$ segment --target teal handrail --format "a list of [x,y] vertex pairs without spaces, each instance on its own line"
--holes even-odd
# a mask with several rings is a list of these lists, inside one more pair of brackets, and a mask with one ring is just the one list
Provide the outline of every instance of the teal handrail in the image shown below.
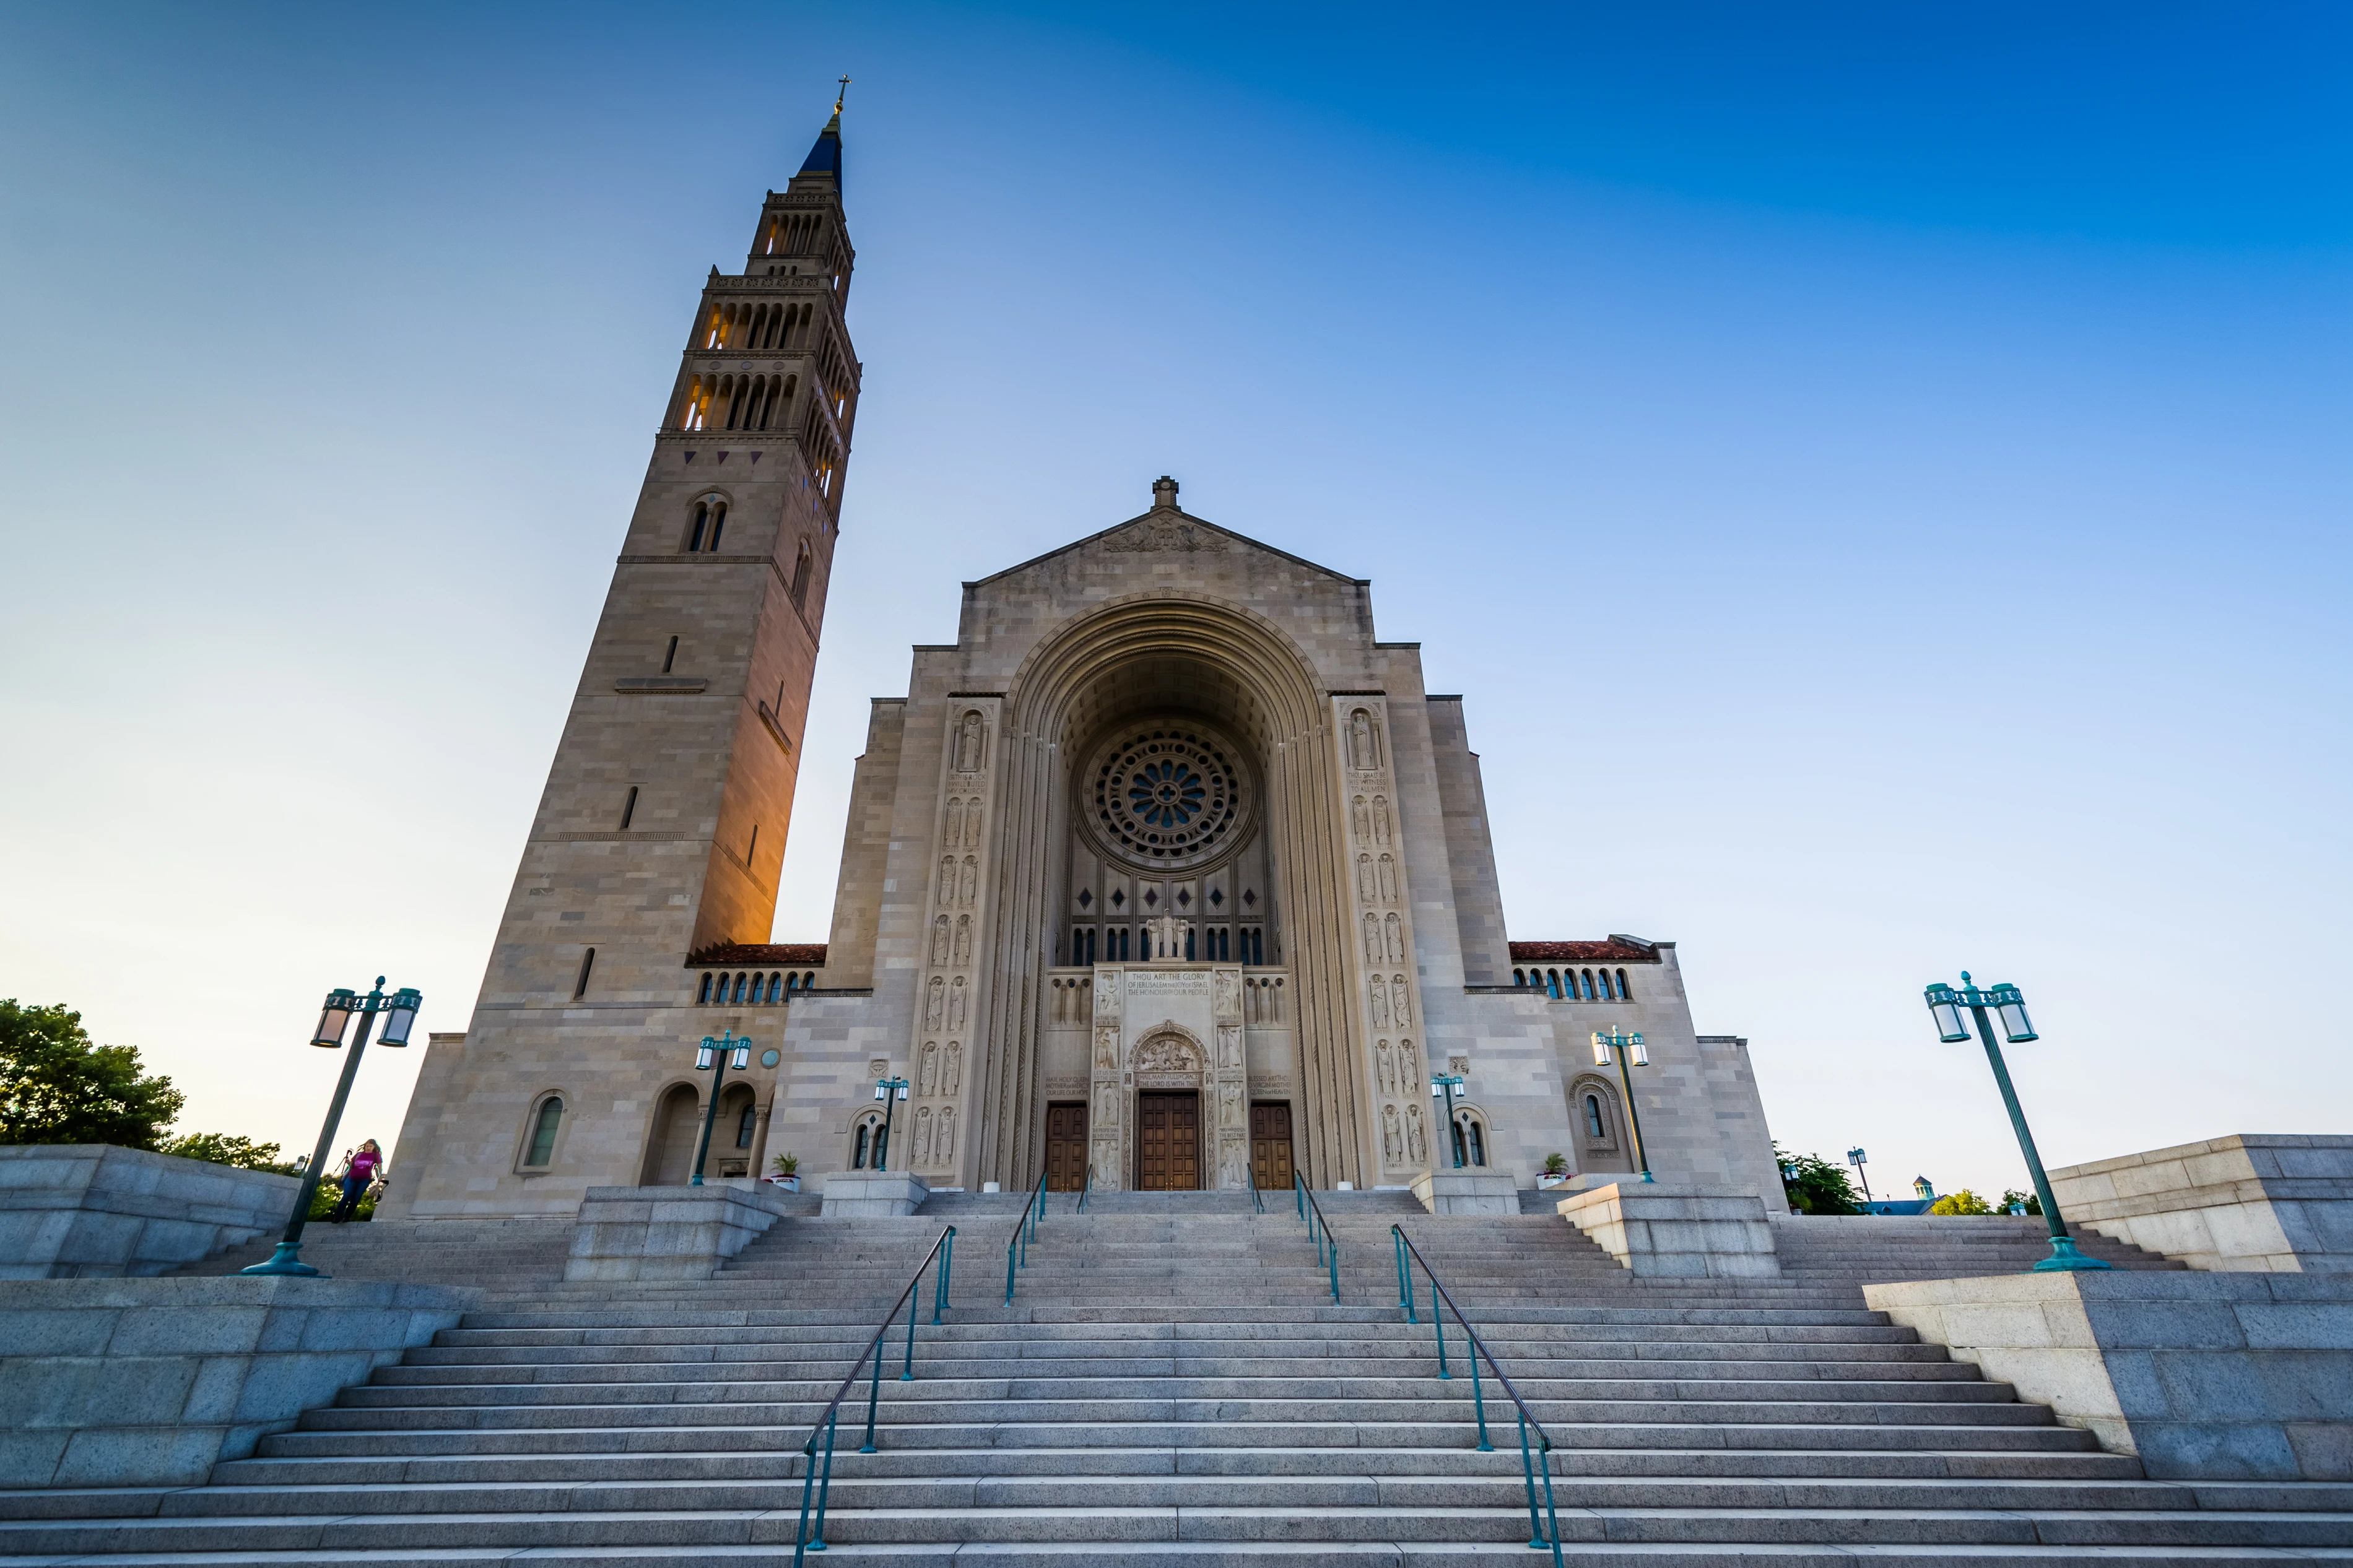
[[1083,1213],[1091,1193],[1092,1163],[1089,1163],[1082,1174],[1082,1184],[1074,1212]]
[[1044,1210],[1044,1194],[1048,1173],[1042,1171],[1008,1242],[1005,1301],[1008,1306],[1014,1300],[1017,1267],[1026,1267],[1027,1244],[1034,1237],[1038,1223]]
[[1328,1268],[1331,1296],[1335,1305],[1340,1301],[1337,1270],[1338,1243],[1304,1179],[1303,1173],[1294,1171],[1294,1186],[1299,1215],[1307,1225],[1311,1239],[1316,1242],[1318,1265]]
[[[1419,1262],[1430,1285],[1430,1309],[1438,1342],[1440,1379],[1451,1380],[1447,1365],[1440,1305],[1453,1313],[1469,1346],[1479,1452],[1493,1452],[1485,1416],[1479,1363],[1482,1358],[1516,1407],[1525,1487],[1532,1532],[1529,1547],[1539,1550],[1549,1547],[1556,1568],[1562,1565],[1549,1458],[1553,1446],[1548,1435],[1437,1278],[1432,1268],[1398,1225],[1391,1225],[1401,1297],[1408,1322],[1417,1322],[1410,1263]],[[1536,1477],[1541,1472],[1543,1489],[1542,1515],[1537,1512]],[[1531,1427],[1536,1435],[1536,1456],[1532,1461],[1529,1438]]]
[[1255,1184],[1255,1176],[1253,1173],[1250,1184],[1250,1191],[1255,1212],[1261,1215],[1266,1212],[1261,1193]]
[[[955,1226],[949,1226],[933,1244],[870,1342],[820,1415],[801,1448],[805,1457],[804,1490],[797,1528],[795,1563],[799,1568],[807,1552],[827,1551],[823,1531],[838,1427],[839,1407],[871,1357],[873,1365],[866,1433],[860,1453],[877,1453],[876,1429],[883,1341],[892,1327],[900,1303],[907,1303],[909,1311],[906,1357],[900,1381],[911,1381],[917,1310],[913,1297],[924,1271],[935,1259],[933,1324],[937,1325],[948,1309]],[[820,1434],[825,1441],[821,1479],[818,1447]],[[814,1533],[811,1530],[812,1491],[815,1504]]]

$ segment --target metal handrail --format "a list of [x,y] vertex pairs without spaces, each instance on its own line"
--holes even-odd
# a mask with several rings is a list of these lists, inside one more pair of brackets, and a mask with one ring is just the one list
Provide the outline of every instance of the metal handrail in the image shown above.
[[1042,1171],[1008,1244],[1007,1279],[1005,1302],[1009,1305],[1014,1300],[1018,1250],[1019,1267],[1026,1268],[1027,1244],[1034,1236],[1039,1219],[1043,1213],[1045,1186],[1049,1173]]
[[1261,1193],[1255,1184],[1255,1174],[1253,1172],[1250,1184],[1250,1191],[1255,1212],[1261,1215],[1266,1212]]
[[1082,1184],[1074,1212],[1083,1213],[1091,1192],[1092,1172],[1091,1161],[1086,1166],[1082,1173]]
[[[805,1458],[804,1491],[796,1534],[795,1564],[799,1568],[807,1552],[828,1550],[822,1536],[828,1499],[839,1405],[871,1357],[874,1362],[865,1437],[860,1453],[877,1453],[876,1426],[882,1356],[879,1349],[892,1327],[901,1302],[909,1308],[906,1355],[900,1381],[911,1381],[917,1310],[912,1299],[925,1269],[937,1258],[939,1265],[934,1276],[933,1324],[939,1324],[949,1302],[955,1227],[952,1224],[934,1241],[866,1347],[820,1415],[801,1448]],[[818,1476],[818,1441],[821,1432],[825,1440],[822,1480]],[[815,1532],[810,1531],[812,1489],[815,1492]]]
[[[1398,1224],[1391,1226],[1401,1297],[1409,1322],[1418,1322],[1409,1260],[1419,1262],[1431,1286],[1431,1317],[1437,1336],[1440,1380],[1452,1380],[1447,1365],[1440,1302],[1452,1312],[1473,1352],[1470,1359],[1480,1451],[1493,1452],[1485,1419],[1479,1363],[1482,1357],[1516,1407],[1525,1485],[1532,1531],[1531,1549],[1550,1549],[1556,1568],[1562,1563],[1549,1459],[1553,1446],[1549,1436],[1438,1279],[1430,1263]],[[1539,1518],[1535,1478],[1540,1470],[1543,1483],[1543,1514]],[[1532,1464],[1529,1439],[1531,1426],[1537,1436],[1537,1458]]]
[[1307,1224],[1311,1239],[1316,1242],[1318,1249],[1318,1265],[1328,1268],[1331,1295],[1335,1305],[1340,1300],[1337,1271],[1338,1243],[1304,1179],[1303,1173],[1294,1171],[1294,1186],[1299,1215]]

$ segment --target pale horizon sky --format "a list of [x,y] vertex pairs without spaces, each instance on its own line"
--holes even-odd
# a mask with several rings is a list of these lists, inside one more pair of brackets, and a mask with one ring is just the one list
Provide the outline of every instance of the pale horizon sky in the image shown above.
[[[887,4],[819,16],[765,7],[95,5],[0,15],[0,995],[69,1004],[190,1091],[185,1126],[311,1145],[338,1060],[303,1046],[322,993],[382,973],[427,993],[419,1033],[463,1029],[707,268],[739,268],[763,192],[790,177],[848,70],[847,186],[864,395],[776,940],[823,940],[867,700],[904,691],[910,644],[954,637],[959,585],[1140,511],[1165,471],[1192,513],[1373,583],[1380,637],[1420,641],[1432,690],[1464,693],[1515,939],[1636,934],[1677,942],[1700,1031],[1747,1036],[1776,1136],[1802,1152],[1870,1149],[1874,1190],[2024,1184],[1982,1053],[1936,1044],[1919,989],[1964,970],[2023,985],[2045,1038],[2010,1058],[2050,1164],[2242,1131],[2353,1132],[2353,1068],[2334,994],[2346,952],[2353,308],[2353,14],[2334,5],[1281,7]],[[422,1050],[371,1052],[340,1142],[393,1142]]]

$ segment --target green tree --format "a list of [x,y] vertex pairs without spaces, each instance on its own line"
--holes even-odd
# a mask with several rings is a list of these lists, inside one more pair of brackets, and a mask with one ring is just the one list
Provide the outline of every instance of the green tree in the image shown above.
[[[1814,1155],[1793,1155],[1774,1144],[1777,1161],[1784,1170],[1784,1188],[1789,1204],[1802,1213],[1824,1215],[1851,1215],[1863,1212],[1859,1197],[1850,1184],[1846,1167]],[[1795,1176],[1788,1173],[1794,1165]]]
[[106,1144],[151,1150],[156,1148],[185,1100],[167,1078],[144,1074],[137,1047],[94,1046],[81,1025],[80,1015],[61,1005],[34,1006],[0,999],[0,1142],[21,1144]]
[[2022,1212],[2029,1215],[2040,1216],[2043,1212],[2038,1194],[2032,1192],[2021,1192],[2013,1189],[2004,1191],[1999,1207],[2001,1212],[2009,1212],[2022,1205]]
[[1964,1188],[1936,1200],[1927,1212],[1933,1215],[1981,1215],[1996,1213],[1994,1207],[1969,1189]]
[[279,1161],[281,1146],[277,1142],[259,1143],[244,1136],[215,1133],[187,1133],[172,1138],[161,1145],[160,1152],[239,1168],[291,1173],[291,1163]]

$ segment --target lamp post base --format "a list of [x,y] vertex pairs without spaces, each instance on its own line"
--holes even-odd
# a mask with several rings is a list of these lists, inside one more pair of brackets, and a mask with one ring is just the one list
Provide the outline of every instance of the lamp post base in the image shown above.
[[2077,1249],[2075,1240],[2071,1237],[2052,1237],[2052,1256],[2036,1263],[2031,1271],[2080,1271],[2110,1269],[2113,1266],[2105,1261],[2082,1255]]
[[301,1262],[299,1256],[301,1242],[280,1241],[272,1256],[268,1261],[239,1270],[241,1275],[273,1276],[324,1277],[320,1269]]

